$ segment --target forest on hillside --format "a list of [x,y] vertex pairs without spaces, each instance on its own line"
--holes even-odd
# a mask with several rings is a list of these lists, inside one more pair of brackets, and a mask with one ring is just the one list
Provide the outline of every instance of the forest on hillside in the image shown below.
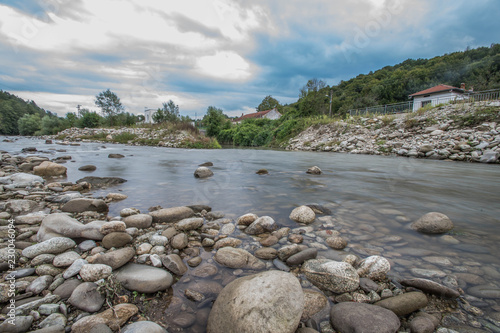
[[361,74],[347,81],[342,81],[338,84],[330,87],[317,80],[311,84],[311,79],[301,91],[298,101],[290,106],[298,111],[299,116],[310,116],[328,114],[330,99],[326,96],[332,94],[332,114],[345,115],[349,109],[353,109],[407,101],[410,94],[426,89],[439,84],[445,84],[458,87],[465,82],[467,89],[473,87],[475,91],[479,91],[500,88],[500,44],[493,44],[489,47],[483,47],[447,54],[429,59],[409,59],[397,65],[385,67],[369,74]]

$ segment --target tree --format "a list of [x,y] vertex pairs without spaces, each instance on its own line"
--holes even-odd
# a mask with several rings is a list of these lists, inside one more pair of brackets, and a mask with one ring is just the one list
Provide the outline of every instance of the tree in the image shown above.
[[113,117],[117,114],[123,111],[124,107],[122,105],[118,96],[114,93],[108,89],[100,93],[96,96],[95,103],[101,110],[103,114],[109,118],[110,124],[113,127]]
[[326,87],[326,83],[323,81],[316,78],[314,78],[309,80],[305,86],[300,89],[300,93],[299,98],[300,99],[307,96],[309,93],[313,92],[317,92]]
[[70,112],[66,114],[66,120],[69,127],[75,127],[77,123],[78,118],[76,114],[71,112]]
[[230,127],[230,122],[224,114],[222,110],[212,106],[207,107],[207,112],[203,119],[203,124],[206,126],[207,130],[206,132],[208,136],[212,136],[217,137],[222,130]]
[[94,128],[98,127],[102,119],[97,113],[88,111],[89,110],[84,109],[82,111],[81,109],[82,117],[78,120],[79,126],[77,127],[86,128]]
[[258,111],[263,111],[270,110],[276,108],[281,112],[281,108],[282,108],[281,104],[274,98],[270,95],[269,95],[265,97],[256,109]]
[[163,106],[163,107],[158,109],[152,116],[154,122],[158,123],[169,122],[175,122],[179,121],[180,117],[179,112],[179,106],[174,103],[173,100],[169,100],[169,101],[165,103],[164,101]]
[[29,115],[31,114],[26,114],[18,120],[18,125],[19,133],[22,135],[32,135],[41,128],[41,120],[39,115],[37,114]]

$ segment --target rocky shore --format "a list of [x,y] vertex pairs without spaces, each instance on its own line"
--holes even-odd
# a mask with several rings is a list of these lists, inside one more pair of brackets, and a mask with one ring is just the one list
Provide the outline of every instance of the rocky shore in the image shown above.
[[62,143],[68,144],[76,142],[97,142],[120,143],[136,146],[154,146],[176,148],[221,148],[216,140],[207,137],[192,127],[187,126],[186,130],[171,128],[132,128],[128,127],[118,128],[69,128],[61,132],[56,135],[43,137],[46,139],[53,140],[61,140]]
[[428,110],[423,110],[407,114],[392,116],[355,117],[348,121],[310,127],[288,142],[286,149],[291,150],[338,152],[356,154],[383,155],[392,155],[405,157],[474,162],[489,163],[500,163],[500,127],[497,122],[500,117],[500,108],[497,103],[484,104],[476,103],[474,104],[465,104],[447,105]]
[[[499,332],[500,317],[488,316],[472,302],[499,310],[495,300],[500,298],[500,289],[469,271],[478,267],[469,261],[458,267],[462,275],[446,273],[453,264],[449,259],[432,255],[424,249],[407,249],[401,237],[385,234],[382,227],[360,223],[357,230],[346,230],[343,221],[332,219],[329,208],[316,205],[304,205],[291,210],[289,218],[295,224],[295,228],[283,227],[272,217],[248,213],[233,219],[206,206],[193,203],[180,207],[152,207],[146,213],[132,207],[121,210],[119,216],[108,215],[109,207],[116,200],[123,200],[127,195],[112,192],[113,186],[127,180],[118,178],[87,177],[74,183],[60,180],[68,172],[64,166],[43,156],[22,157],[0,152],[0,331],[5,332],[255,332],[441,332]],[[447,233],[454,228],[453,222],[443,214],[432,212],[409,224],[396,209],[382,212],[396,216],[421,235],[430,234],[452,243],[459,242]],[[416,261],[387,258],[378,254],[383,245],[360,248],[348,241],[370,241],[358,231],[365,230],[389,244],[388,250],[412,253]],[[194,171],[193,178],[218,177],[210,169],[211,163]],[[444,269],[422,269],[416,263],[423,259]],[[403,278],[398,274],[403,264],[409,265],[414,276]],[[107,188],[111,191],[104,197],[93,197],[91,191],[97,188]],[[484,274],[499,277],[500,273],[493,268]]]

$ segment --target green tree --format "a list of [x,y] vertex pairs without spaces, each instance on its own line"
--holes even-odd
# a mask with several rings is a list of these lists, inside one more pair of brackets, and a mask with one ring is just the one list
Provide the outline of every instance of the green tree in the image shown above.
[[203,124],[207,128],[206,132],[208,136],[217,137],[221,131],[230,127],[231,123],[224,114],[222,110],[213,106],[209,106],[207,109],[207,112],[203,119]]
[[162,108],[160,108],[152,115],[153,121],[157,123],[172,122],[176,122],[180,120],[179,107],[179,106],[174,103],[172,99],[167,102],[162,104]]
[[37,114],[29,115],[31,114],[26,114],[18,120],[18,125],[19,133],[22,135],[32,135],[41,128],[41,120],[39,115]]
[[110,91],[110,89],[106,90],[96,95],[95,102],[96,106],[100,108],[102,112],[109,120],[111,126],[113,126],[113,120],[114,116],[122,112],[124,108],[121,103],[119,97],[115,93]]
[[0,104],[0,134],[14,135],[19,133],[18,128],[18,121],[19,117],[18,115],[10,103],[7,101],[4,103]]
[[258,111],[263,111],[270,110],[276,108],[277,108],[280,113],[282,108],[282,107],[278,100],[277,100],[270,95],[269,95],[265,97],[256,109]]
[[326,87],[326,83],[323,81],[316,78],[315,78],[308,80],[307,84],[303,87],[300,90],[299,99],[306,97],[309,93],[313,92],[317,92]]
[[91,112],[87,110],[83,109],[85,110],[81,110],[82,116],[79,120],[78,123],[78,127],[85,128],[94,128],[99,127],[100,124],[102,120],[102,117],[100,116],[95,112]]
[[75,113],[70,112],[66,114],[66,120],[69,127],[73,127],[77,126],[78,117],[77,116]]

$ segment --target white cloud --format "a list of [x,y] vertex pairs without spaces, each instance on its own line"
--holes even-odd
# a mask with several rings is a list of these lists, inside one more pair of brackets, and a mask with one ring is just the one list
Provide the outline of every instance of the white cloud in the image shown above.
[[197,61],[197,65],[203,74],[219,79],[230,80],[243,80],[247,79],[251,76],[249,63],[243,58],[234,52],[228,51],[220,51],[213,55],[200,57]]

